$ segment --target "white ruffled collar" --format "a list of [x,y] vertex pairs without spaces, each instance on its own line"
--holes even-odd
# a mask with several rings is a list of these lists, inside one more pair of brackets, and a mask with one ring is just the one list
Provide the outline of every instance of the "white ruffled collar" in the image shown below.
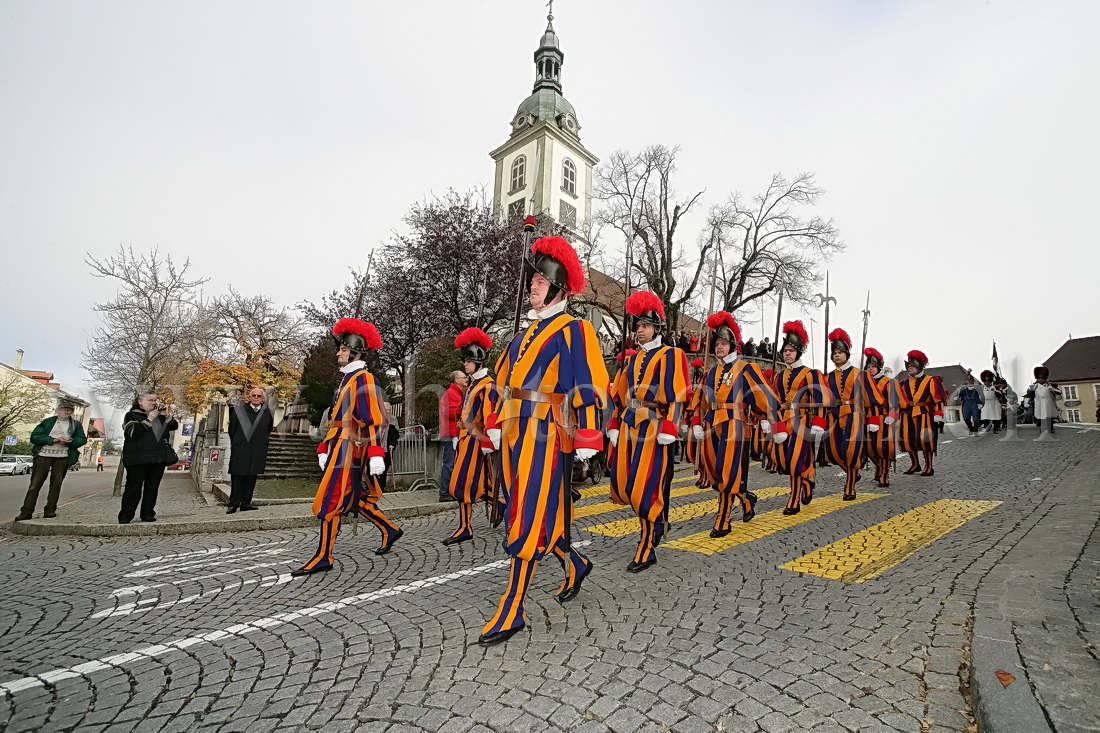
[[544,320],[554,316],[565,311],[567,304],[566,300],[564,299],[557,303],[546,307],[541,311],[536,311],[532,309],[528,311],[528,318],[531,320]]
[[340,371],[345,374],[348,374],[361,369],[365,369],[365,362],[361,360],[356,360],[340,368]]

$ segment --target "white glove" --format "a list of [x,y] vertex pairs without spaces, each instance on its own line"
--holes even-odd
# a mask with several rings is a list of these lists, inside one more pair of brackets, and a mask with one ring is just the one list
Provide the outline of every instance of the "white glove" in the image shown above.
[[940,423],[944,422],[944,419],[942,415],[937,415],[933,417],[935,423]]
[[693,425],[692,428],[693,437],[697,440],[704,440],[704,431],[702,425]]
[[369,466],[368,466],[370,475],[379,475],[385,472],[385,463],[383,457],[379,456],[374,456],[369,459]]
[[321,453],[317,455],[319,467],[323,470],[326,469],[328,454],[326,453]]
[[872,433],[878,432],[880,426],[876,424],[871,424],[869,425],[868,426],[868,431]]
[[458,437],[456,436],[452,438],[451,444],[452,446],[452,450],[457,450],[458,442]]
[[777,433],[773,435],[773,440],[777,443],[782,443],[787,439],[788,435],[787,433]]
[[658,432],[657,437],[657,441],[659,445],[668,445],[676,441],[676,436],[661,432]]
[[765,435],[770,433],[772,429],[771,423],[767,420],[761,420],[759,424],[762,430]]
[[501,445],[501,430],[498,428],[493,428],[486,431],[487,436],[492,442],[494,449],[499,450]]
[[491,454],[496,449],[489,447],[481,447],[480,451],[481,449],[482,454],[487,455]]
[[598,451],[590,448],[577,448],[575,451],[575,458],[582,460],[589,460],[593,458],[597,455]]
[[819,426],[811,426],[811,434],[814,436],[822,435],[825,431],[825,429]]
[[884,420],[884,423],[888,426],[893,424],[897,421],[894,417],[890,416],[886,416]]
[[617,445],[619,434],[619,429],[614,428],[607,431],[607,436],[609,440],[612,445]]

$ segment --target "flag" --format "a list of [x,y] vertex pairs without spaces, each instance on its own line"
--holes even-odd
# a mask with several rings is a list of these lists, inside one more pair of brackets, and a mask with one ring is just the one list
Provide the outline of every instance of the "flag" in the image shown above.
[[1001,373],[999,365],[999,360],[995,340],[993,343],[993,348],[992,359],[993,369],[997,377],[1001,377]]

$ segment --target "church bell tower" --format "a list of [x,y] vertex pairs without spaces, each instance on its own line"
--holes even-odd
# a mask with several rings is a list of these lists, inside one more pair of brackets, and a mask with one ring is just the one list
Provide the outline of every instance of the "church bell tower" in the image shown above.
[[489,154],[495,162],[494,212],[503,219],[521,219],[530,214],[553,220],[569,241],[586,244],[591,218],[592,169],[599,161],[580,142],[580,127],[574,108],[562,95],[561,74],[565,56],[559,47],[551,8],[546,27],[534,56],[536,74],[533,92],[519,106],[511,122],[511,132],[507,141]]

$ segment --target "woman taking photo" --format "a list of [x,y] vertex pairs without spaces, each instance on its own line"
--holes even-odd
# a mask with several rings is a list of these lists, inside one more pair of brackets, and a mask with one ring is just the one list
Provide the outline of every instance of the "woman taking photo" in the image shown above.
[[168,406],[159,403],[155,393],[147,393],[138,397],[124,419],[124,441],[122,461],[126,471],[126,479],[118,520],[120,524],[127,524],[132,520],[140,502],[140,520],[146,522],[155,522],[155,507],[161,479],[168,463],[175,462],[175,457],[169,442],[170,433],[178,428],[178,422],[168,415]]

